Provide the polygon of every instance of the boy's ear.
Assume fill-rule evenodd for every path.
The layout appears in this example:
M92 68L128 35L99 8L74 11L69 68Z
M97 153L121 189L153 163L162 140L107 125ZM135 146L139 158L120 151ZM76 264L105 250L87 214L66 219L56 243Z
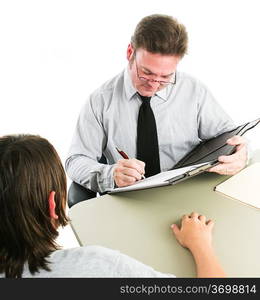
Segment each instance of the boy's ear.
M51 218L54 219L58 219L58 216L55 211L56 206L55 199L55 191L51 191L49 197L48 202L49 200L49 213Z

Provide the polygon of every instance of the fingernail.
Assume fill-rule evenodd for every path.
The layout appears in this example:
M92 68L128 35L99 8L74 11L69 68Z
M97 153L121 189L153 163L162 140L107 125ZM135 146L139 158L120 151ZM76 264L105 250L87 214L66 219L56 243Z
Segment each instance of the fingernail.
M171 226L172 230L175 226L175 224L172 224Z

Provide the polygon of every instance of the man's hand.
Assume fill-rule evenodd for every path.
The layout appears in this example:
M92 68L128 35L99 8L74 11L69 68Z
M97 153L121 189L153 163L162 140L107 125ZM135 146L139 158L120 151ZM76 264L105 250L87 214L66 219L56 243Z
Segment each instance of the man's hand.
M240 136L233 136L233 137L227 140L227 144L231 145L236 146L236 151L234 154L226 156L220 156L218 159L220 163L220 164L206 171L213 172L223 175L233 175L237 173L245 167L247 160L247 148L246 139Z
M118 187L122 187L131 185L142 178L142 176L145 172L144 167L145 167L145 163L139 160L132 158L134 159L123 159L119 160L115 166L113 175L114 179L115 182Z

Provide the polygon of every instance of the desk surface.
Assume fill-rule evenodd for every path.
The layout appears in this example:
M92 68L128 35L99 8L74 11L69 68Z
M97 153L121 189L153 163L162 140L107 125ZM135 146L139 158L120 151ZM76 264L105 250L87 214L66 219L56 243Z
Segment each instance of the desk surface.
M179 223L181 215L195 211L205 215L215 221L213 236L213 241L216 253L221 263L229 277L260 277L260 210L212 191L214 187L228 177L215 174L207 173L192 178L172 186L156 188L140 191L135 191L104 196L85 201L73 206L69 212L72 227L81 245L101 245L109 248L116 249L137 259L159 271L166 273L172 273L179 277L195 277L195 264L189 251L180 246L173 235L170 226L173 222ZM257 161L260 161L260 152L257 152Z

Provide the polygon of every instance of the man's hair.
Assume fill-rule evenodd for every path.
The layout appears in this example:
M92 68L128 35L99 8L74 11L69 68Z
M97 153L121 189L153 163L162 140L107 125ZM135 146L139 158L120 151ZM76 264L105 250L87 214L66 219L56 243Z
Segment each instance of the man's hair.
M66 194L67 190L65 173L59 157L53 146L45 139L38 136L28 135L11 135L0 138L0 273L5 273L5 277L21 277L23 272L24 264L28 263L29 270L33 274L41 268L50 271L47 258L51 253L59 248L55 241L58 235L57 227L67 225L68 221L65 210L66 206ZM49 211L49 196L51 191L55 191L56 214L59 216L54 227Z
M187 52L188 36L184 25L180 24L177 20L170 16L166 15L156 14L144 17L137 25L134 34L131 39L131 43L135 50L142 48L152 53L159 53L165 55L174 55L178 56L182 58Z

